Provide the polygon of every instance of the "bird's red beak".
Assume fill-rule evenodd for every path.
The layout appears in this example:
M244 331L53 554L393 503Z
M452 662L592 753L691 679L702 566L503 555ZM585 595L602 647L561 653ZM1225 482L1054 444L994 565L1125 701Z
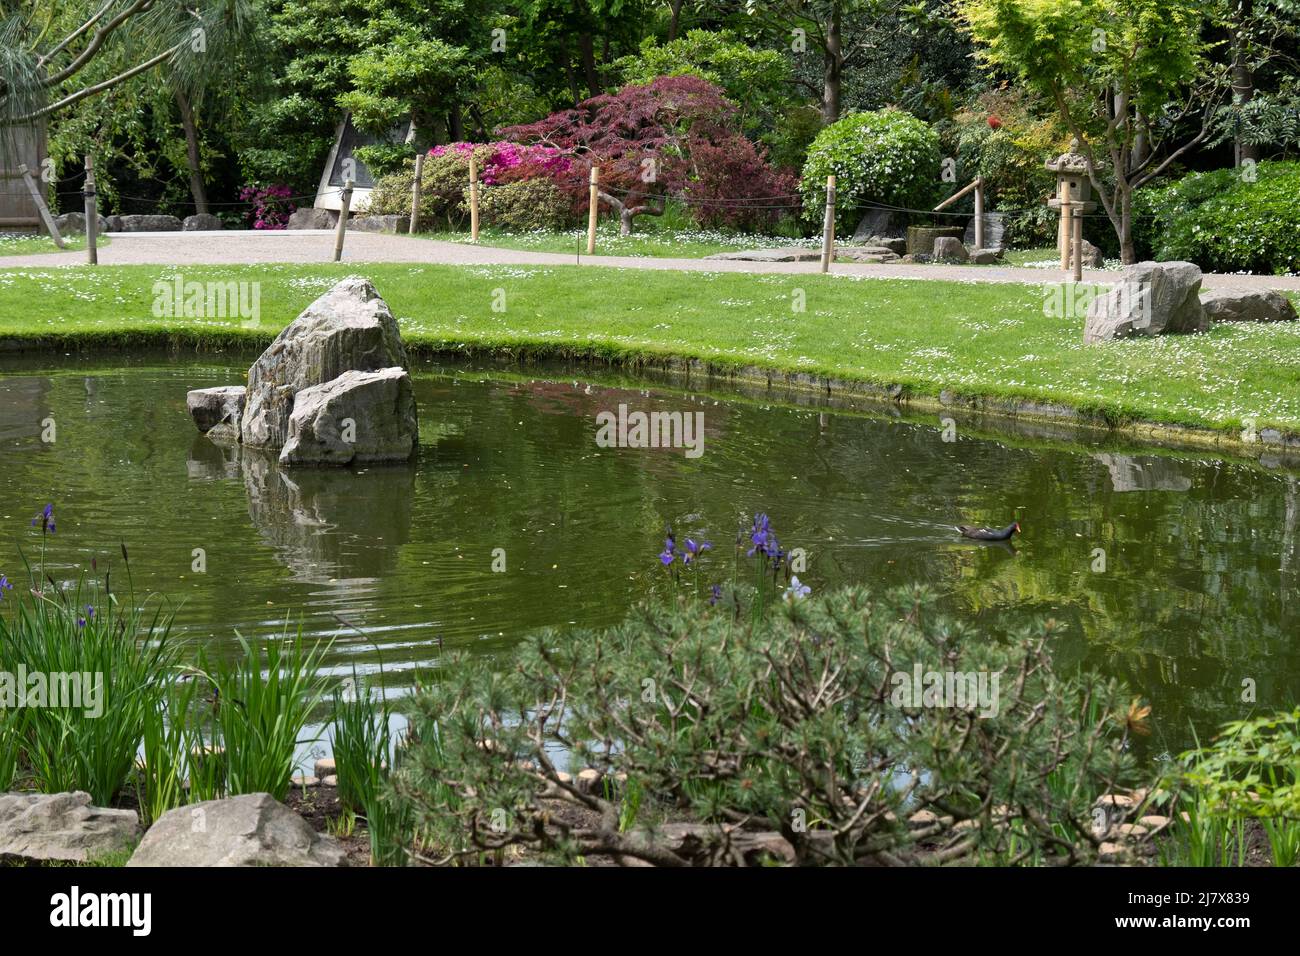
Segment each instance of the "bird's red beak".
M1016 523L1015 524L1015 529L1017 533L1021 533L1021 527L1018 522Z

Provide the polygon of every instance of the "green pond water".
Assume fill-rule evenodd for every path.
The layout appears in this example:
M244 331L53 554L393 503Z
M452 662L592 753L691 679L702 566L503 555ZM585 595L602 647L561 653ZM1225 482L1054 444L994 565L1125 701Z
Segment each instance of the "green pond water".
M247 636L281 633L287 619L311 636L335 640L326 664L334 674L383 665L388 685L399 693L455 646L503 655L522 634L547 625L606 625L668 581L657 559L666 527L714 542L699 572L701 586L729 579L738 527L766 510L784 546L806 549L808 570L799 577L817 592L851 581L879 588L923 580L991 639L1030 621L1052 617L1067 625L1054 647L1059 667L1091 667L1122 678L1153 705L1149 756L1175 753L1228 718L1300 704L1300 480L1278 466L1133 446L1099 433L1080 438L1042 427L1012 432L961 420L947 442L939 417L908 418L877 409L831 408L819 398L688 391L673 383L560 369L531 372L428 366L414 368L423 451L412 466L281 472L271 460L221 449L198 435L184 408L187 389L242 381L250 355L107 361L81 358L0 359L0 571L22 579L20 550L35 559L41 543L28 521L47 501L55 504L58 527L44 559L53 577L72 581L96 559L121 577L120 542L129 546L134 589L173 598L182 637L234 654L236 629ZM596 415L619 406L704 413L704 451L697 459L678 449L599 448ZM1004 525L1015 517L1024 527L1013 548L965 543L952 529L956 523ZM1256 703L1243 702L1243 681L1254 681ZM195 549L202 549L207 571L194 571Z

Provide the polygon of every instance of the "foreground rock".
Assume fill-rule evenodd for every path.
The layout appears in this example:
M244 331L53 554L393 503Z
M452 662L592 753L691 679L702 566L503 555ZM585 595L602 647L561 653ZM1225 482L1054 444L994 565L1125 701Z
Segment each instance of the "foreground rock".
M13 859L88 863L129 849L139 834L138 816L134 811L94 807L88 793L78 791L53 794L6 793L0 796L0 860Z
M1201 296L1201 303L1209 322L1239 321L1250 322L1276 322L1297 320L1296 308L1286 296L1277 291L1239 288L1222 288L1208 291Z
M410 376L403 368L395 367L373 372L348 371L326 383L301 390L296 395L288 429L288 438L280 455L281 465L336 465L405 461L414 453L418 439L417 409Z
M264 792L188 805L167 812L152 825L126 865L132 867L152 866L181 867L276 866L337 867L347 865L345 852L333 838L316 832L299 816Z
M245 401L246 390L244 386L223 386L219 387L192 390L187 393L187 408L200 432L215 438L229 438L237 440ZM211 435L214 429L218 431L219 435Z
M1086 344L1132 337L1203 331L1208 325L1199 297L1202 275L1200 268L1192 262L1144 262L1129 267L1109 292L1099 296L1089 304L1083 337Z
M289 438L289 422L298 392L331 381L347 371L370 372L407 365L407 358L395 318L369 280L349 277L312 303L295 321L285 328L250 369L246 402L241 423L241 440L248 446L281 449Z

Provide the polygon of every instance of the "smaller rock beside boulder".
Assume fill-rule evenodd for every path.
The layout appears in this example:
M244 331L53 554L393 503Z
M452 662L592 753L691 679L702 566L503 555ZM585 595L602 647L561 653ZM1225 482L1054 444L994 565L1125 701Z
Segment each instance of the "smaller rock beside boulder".
M182 224L182 231L217 231L223 228L222 222L217 216L206 213L199 213L185 218Z
M182 223L177 217L169 215L139 215L134 214L120 216L120 232L170 232L182 230Z
M1002 258L1002 251L999 249L987 248L978 248L971 251L970 256L970 262L977 265L990 265L998 263Z
M224 386L220 387L191 390L187 394L187 408L201 433L207 434L214 440L238 440L241 419L245 403L246 391L245 386Z
M338 465L407 461L414 453L418 440L417 410L410 376L403 368L395 367L372 372L348 371L323 384L305 388L297 392L289 421L288 436L279 458L281 465Z
M290 216L286 227L291 230L333 229L337 223L339 213L335 211L313 207L303 207L294 211Z
M129 849L140 831L136 811L93 807L89 793L77 791L51 794L19 793L0 794L0 860L11 859L88 863Z
M149 829L126 865L130 867L191 867L280 866L334 867L347 865L345 852L331 836L316 833L302 817L266 793L255 793L183 806L163 814Z
M1290 300L1280 292L1269 290L1238 288L1222 288L1208 291L1201 296L1201 303L1208 321L1213 322L1237 321L1250 322L1277 322L1297 320L1297 310Z
M105 231L116 233L124 232L123 217L119 215L110 215L105 218Z
M966 263L969 259L969 253L960 239L948 236L939 236L934 239L933 252L933 258L938 261L953 263Z

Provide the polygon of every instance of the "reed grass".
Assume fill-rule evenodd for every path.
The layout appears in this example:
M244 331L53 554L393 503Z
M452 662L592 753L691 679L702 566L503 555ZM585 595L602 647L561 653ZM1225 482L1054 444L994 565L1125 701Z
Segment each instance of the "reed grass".
M84 581L72 589L33 587L28 595L17 597L11 618L0 615L0 660L11 673L21 665L28 675L41 674L50 689L44 707L28 703L17 716L10 715L4 733L10 743L0 761L0 777L21 758L30 769L38 788L45 792L87 790L97 804L107 805L127 783L133 770L149 717L159 706L167 688L166 675L176 657L170 637L173 615L159 602L150 609L120 602L108 589L88 591ZM81 693L55 702L52 691L57 683L63 696L76 684Z
M226 789L230 795L265 792L283 803L289 789L298 745L317 738L303 739L304 729L324 696L325 683L318 674L327 646L304 647L300 629L296 636L253 643L236 632L243 654L237 661L218 664L207 672L213 688L214 723L219 734Z

